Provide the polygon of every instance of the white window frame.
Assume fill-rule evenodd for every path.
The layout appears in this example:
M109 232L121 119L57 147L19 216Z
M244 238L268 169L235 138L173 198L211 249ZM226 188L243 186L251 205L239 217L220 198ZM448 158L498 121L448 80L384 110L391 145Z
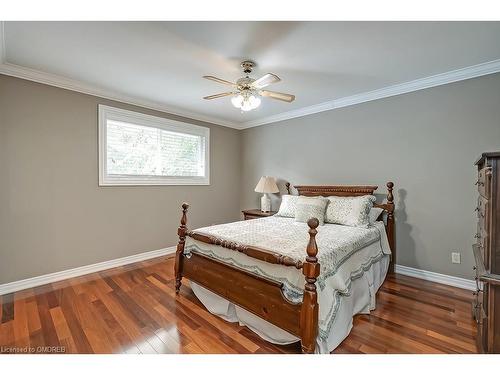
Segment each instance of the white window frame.
M104 105L98 105L98 122L99 186L123 186L146 185L210 185L210 130L209 128L140 113ZM164 129L164 130L205 137L205 176L151 176L129 175L107 175L107 121L112 120L135 124L142 126Z

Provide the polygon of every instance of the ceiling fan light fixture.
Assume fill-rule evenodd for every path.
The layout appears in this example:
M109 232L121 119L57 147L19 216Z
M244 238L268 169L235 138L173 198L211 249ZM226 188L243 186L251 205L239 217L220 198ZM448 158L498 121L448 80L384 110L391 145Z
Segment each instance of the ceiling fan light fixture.
M249 101L247 100L245 100L245 102L244 100L240 109L245 112L251 111L253 108Z
M261 99L257 96L251 95L249 98L250 105L252 106L252 109L254 109L260 106L261 102Z
M261 100L258 96L252 95L243 95L239 94L241 95L236 96L231 99L231 103L237 108L241 109L243 112L247 112L260 106Z
M231 99L231 101L234 107L240 109L245 112L250 111L260 106L261 102L261 100L259 97L252 94L248 95L244 95L240 94Z
M231 100L232 103L235 108L241 108L244 100L243 96L240 93L239 95L233 97Z

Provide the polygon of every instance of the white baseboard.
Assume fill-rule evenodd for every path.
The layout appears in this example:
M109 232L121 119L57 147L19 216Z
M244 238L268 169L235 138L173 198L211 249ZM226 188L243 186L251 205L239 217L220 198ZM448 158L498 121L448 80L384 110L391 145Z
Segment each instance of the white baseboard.
M4 284L0 284L0 295L16 292L21 290L38 286L66 279L84 275L104 270L129 264L166 255L175 253L176 246L170 247L129 256L93 264L79 267L62 271L30 278Z
M414 268L395 264L395 271L396 273L421 279L447 285L469 290L476 290L476 284L474 280L471 280L448 275L433 272Z
M166 248L147 252L125 257L102 262L53 273L3 284L0 284L0 296L6 294L55 282L70 278L84 275L116 267L175 253L176 246ZM468 290L475 290L476 286L475 281L419 269L400 265L396 265L395 268L396 273L438 283L444 284Z

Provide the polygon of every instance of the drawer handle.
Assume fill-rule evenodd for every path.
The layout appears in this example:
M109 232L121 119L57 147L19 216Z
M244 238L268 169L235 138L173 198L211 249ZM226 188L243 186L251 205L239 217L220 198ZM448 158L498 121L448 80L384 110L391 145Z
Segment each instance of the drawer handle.
M478 180L479 181L476 181L475 185L482 186L484 186L484 182L482 182Z
M481 208L477 207L475 209L476 212L480 210L479 209Z
M480 238L480 234L478 233L477 232L474 236L474 238Z
M478 267L474 266L472 268L474 271L478 269L476 268Z

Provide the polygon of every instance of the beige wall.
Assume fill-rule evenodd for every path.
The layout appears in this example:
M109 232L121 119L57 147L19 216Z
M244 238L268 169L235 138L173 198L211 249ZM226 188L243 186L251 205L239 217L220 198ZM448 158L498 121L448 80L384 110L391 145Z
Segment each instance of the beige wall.
M259 195L253 191L259 177L266 174L297 184L378 184L382 194L385 182L390 179L396 183L398 264L463 277L471 277L472 258L470 249L475 231L475 172L472 163L483 150L500 150L500 74L488 76L242 131L191 121L211 128L211 186L98 187L97 120L97 104L104 104L170 118L174 116L18 79L0 75L0 284L174 245L180 212L179 205L184 200L191 202L190 227L238 220L240 208L258 207ZM450 253L453 249L462 252L462 265L451 264Z
M74 92L0 75L0 284L8 282L171 246L176 243L176 229L179 224L181 201L188 201L191 205L190 224L194 227L239 219L240 147L239 131L223 127L192 121L196 124L211 127L211 186L98 187L97 106L103 104L137 111L158 116L179 119L169 115Z
M476 222L474 210L476 203L474 161L482 151L500 150L500 74L496 74L389 98L245 130L243 140L241 208L259 207L259 195L252 191L261 175L269 175L298 184L377 184L382 194L387 180L394 180L396 201L396 232L399 264L456 276L471 278L473 261L471 250ZM462 255L462 264L451 264L451 250L459 250Z

